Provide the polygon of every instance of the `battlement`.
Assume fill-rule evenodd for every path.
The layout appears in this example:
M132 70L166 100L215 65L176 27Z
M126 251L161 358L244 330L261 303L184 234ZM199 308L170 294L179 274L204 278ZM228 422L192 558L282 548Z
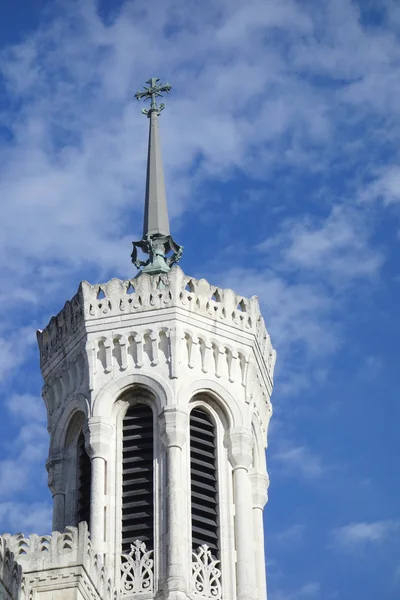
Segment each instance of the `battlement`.
M24 583L22 569L19 563L17 562L13 553L7 545L6 540L2 537L0 537L0 598L3 600L25 600L26 596L26 591Z
M83 336L87 325L108 317L120 317L170 308L180 308L194 315L200 315L215 322L223 323L240 330L255 335L261 351L268 366L269 373L272 378L275 361L275 351L272 346L259 306L258 298L254 296L249 299L236 294L233 290L213 286L204 279L199 280L186 276L179 267L175 266L167 274L157 275L142 274L135 278L126 280L112 279L108 283L92 285L85 281L80 284L78 291L71 301L67 301L64 307L57 316L52 318L45 329L37 332L42 367L62 347L67 347L70 338Z
M81 522L78 527L67 527L64 533L54 532L50 535L41 536L34 534L26 538L21 534L11 535L5 534L0 537L0 581L12 581L14 588L21 585L23 572L25 585L31 589L46 584L46 572L51 570L48 579L56 583L58 576L55 570L59 570L59 579L65 582L69 578L73 580L90 578L85 582L85 587L91 587L90 593L91 597L103 600L111 600L116 597L111 579L106 572L101 556L95 554L92 547L86 522ZM7 572L12 571L11 577L1 573L2 565L8 565L6 568ZM9 556L14 556L15 566L11 565ZM10 598L16 599L23 596L15 595Z

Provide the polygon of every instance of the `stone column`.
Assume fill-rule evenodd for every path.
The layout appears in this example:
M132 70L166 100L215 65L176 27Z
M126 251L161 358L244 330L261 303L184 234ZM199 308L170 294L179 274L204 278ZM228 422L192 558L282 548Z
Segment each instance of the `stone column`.
M114 430L109 419L102 417L90 417L87 422L83 430L85 437L85 448L91 460L91 493L90 516L90 524L89 528L92 545L95 552L103 555L105 551L105 523L106 517L105 510L106 506L105 497L106 492L105 485L105 474L106 464L109 459L110 447L110 441L113 437Z
M168 600L182 600L187 599L189 575L187 571L187 566L189 562L190 552L186 518L187 510L183 486L183 448L188 436L188 418L187 413L177 408L169 408L164 410L160 417L161 439L166 449L167 461L167 497L161 501L166 502L167 526L167 577L166 584Z
M256 568L255 563L255 549L253 515L253 505L251 485L248 472L252 459L253 438L250 431L243 428L233 428L228 431L225 437L225 444L228 449L229 459L233 468L233 478L235 513L235 532L237 563L237 600L257 600Z
M266 591L266 572L264 550L263 510L268 498L268 493L269 479L267 475L263 474L251 474L250 478L252 486L253 506L253 513L255 540L256 571L257 583L257 596L258 600L266 600L267 596Z
M48 472L48 485L51 491L53 499L53 510L52 531L63 531L65 527L65 507L66 479L67 477L66 470L68 462L61 454L50 454L49 458L46 464L46 468Z

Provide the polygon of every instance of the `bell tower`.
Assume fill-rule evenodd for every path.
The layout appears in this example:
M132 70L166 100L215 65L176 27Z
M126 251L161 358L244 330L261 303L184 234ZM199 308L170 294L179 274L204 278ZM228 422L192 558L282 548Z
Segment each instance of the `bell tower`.
M77 293L38 335L41 369L44 380L43 396L47 409L50 446L47 467L54 506L53 531L74 531L82 521L88 524L91 552L99 558L118 599L201 600L266 600L266 590L262 512L267 499L268 478L265 458L266 434L272 411L270 400L276 355L261 315L257 297L245 298L232 291L188 276L177 265L183 249L171 238L157 121L164 106L156 101L172 87L150 78L144 90L136 94L137 100L150 99L150 108L143 110L149 121L149 140L143 238L133 244L132 261L141 271L133 278L92 285L83 280ZM41 600L40 584L34 584Z

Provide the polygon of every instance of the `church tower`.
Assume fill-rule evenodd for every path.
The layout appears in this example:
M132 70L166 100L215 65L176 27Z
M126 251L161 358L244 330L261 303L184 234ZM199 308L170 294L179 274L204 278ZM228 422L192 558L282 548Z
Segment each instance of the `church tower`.
M275 356L256 297L246 299L232 291L186 275L177 264L184 250L173 239L170 233L158 124L163 106L156 99L172 89L153 77L135 98L150 100L150 107L141 111L148 117L149 137L143 237L133 244L132 261L141 271L133 278L92 285L83 280L77 293L38 335L50 444L47 467L53 500L53 534L49 536L3 536L4 544L22 567L20 596L9 594L9 599L30 598L36 600L71 599L246 600L266 600L266 590L262 512L267 499L268 478L265 458L266 434L272 410L270 402Z

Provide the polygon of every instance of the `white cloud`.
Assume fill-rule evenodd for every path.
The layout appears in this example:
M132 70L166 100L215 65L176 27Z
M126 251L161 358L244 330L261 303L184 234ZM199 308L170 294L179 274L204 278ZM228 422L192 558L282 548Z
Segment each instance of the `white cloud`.
M0 533L6 526L9 533L18 533L22 532L28 537L31 533L48 534L51 530L51 518L52 508L50 503L28 503L0 502Z
M295 524L277 532L273 532L269 533L268 538L269 540L284 546L291 548L298 545L303 539L305 531L305 524Z
M386 206L393 204L397 204L400 200L400 166L396 165L389 165L382 168L376 169L373 174L373 179L363 187L360 193L360 197L362 201L381 201Z
M46 412L44 403L42 398L28 394L13 394L6 399L5 404L10 413L19 419L26 421L34 421L45 422L46 418Z
M320 280L326 280L331 284L338 286L353 284L360 279L373 277L378 274L383 261L383 256L377 249L372 247L369 237L371 233L366 221L365 215L358 209L335 205L327 217L320 219L306 215L296 220L292 219L283 222L280 233L268 238L258 247L279 262L277 267L290 270L302 270Z
M3 121L14 137L12 143L5 144L1 152L1 192L6 201L0 232L6 256L19 263L20 272L26 274L34 262L60 261L59 269L70 271L88 262L104 270L129 269L129 239L139 232L138 223L122 229L127 208L141 211L146 137L145 124L131 96L149 68L170 74L178 92L163 116L163 145L170 187L170 209L174 216L189 208L188 200L195 201L198 179L227 173L236 166L253 175L264 177L264 158L277 164L289 160L304 160L310 151L314 156L313 143L326 145L332 134L334 98L324 89L298 74L299 65L332 73L350 61L337 60L353 48L352 38L341 34L341 26L356 33L362 48L367 49L374 37L357 24L357 15L350 2L329 3L330 31L336 44L314 34L326 9L313 11L295 1L248 2L245 7L239 2L201 3L163 2L150 12L143 2L126 2L107 26L101 21L91 0L61 5L63 10L22 43L4 50L0 62L10 100L17 99L20 108L3 114ZM377 46L378 61L358 60L364 55L360 50L351 54L358 77L380 68L385 56L396 48L389 42L390 48ZM291 50L287 56L271 34L278 29ZM173 38L164 34L171 22L175 27ZM200 157L199 168L193 173L194 158ZM257 111L249 109L253 103L260 107ZM181 127L182 122L190 122L190 127ZM308 168L314 168L314 162L308 161Z
M278 463L277 469L282 470L284 474L300 477L310 480L321 477L326 471L328 467L323 462L321 458L305 446L290 446L272 454L271 462Z
M346 551L360 551L368 545L382 543L398 537L398 533L400 529L400 522L397 520L384 520L373 522L354 522L335 529L331 533L333 546L338 549Z
M39 422L24 424L20 429L17 436L13 439L8 441L2 439L2 447L5 452L5 458L0 461L0 496L4 498L8 498L23 490L28 490L36 482L45 480L45 471L44 466L48 451L48 445L49 439L46 427Z
M0 381L2 381L14 370L20 366L29 355L33 346L36 342L35 329L33 325L20 327L16 326L11 330L12 323L5 319L3 324L0 316Z

